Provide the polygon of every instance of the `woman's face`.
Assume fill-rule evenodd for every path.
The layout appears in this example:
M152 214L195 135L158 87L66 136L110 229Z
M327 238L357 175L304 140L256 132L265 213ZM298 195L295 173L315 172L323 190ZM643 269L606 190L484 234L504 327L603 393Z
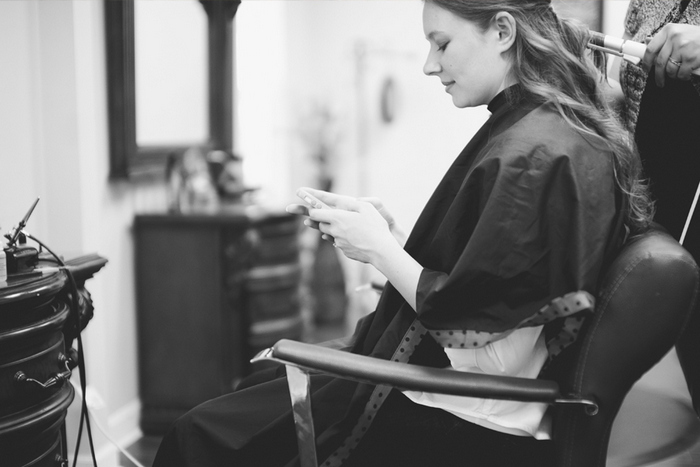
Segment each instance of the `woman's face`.
M475 24L460 17L427 0L424 4L423 15L423 26L425 35L430 44L430 50L423 70L425 74L437 76L445 87L445 91L451 95L455 106L459 108L472 107L488 104L498 93L509 85L506 81L509 65L504 53L504 48L501 31L495 26L483 31Z

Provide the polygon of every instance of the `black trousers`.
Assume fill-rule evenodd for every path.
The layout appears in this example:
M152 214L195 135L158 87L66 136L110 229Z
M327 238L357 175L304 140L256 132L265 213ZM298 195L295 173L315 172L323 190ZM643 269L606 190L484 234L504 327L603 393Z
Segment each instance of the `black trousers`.
M667 229L679 241L700 179L700 158L698 152L700 145L700 96L691 81L667 79L664 88L656 86L653 68L648 77L641 103L635 137L644 166L645 174L649 178L652 193L656 201L656 215L654 220ZM700 301L698 301L691 320L676 346L678 355L696 411L700 415ZM700 207L697 207L688 228L683 245L700 265Z
M430 467L540 467L552 465L552 441L539 441L529 437L514 436L497 432L465 421L444 411L415 404L398 391L393 390L379 412L370 428L344 465L350 467ZM296 454L297 446L293 423L280 423L242 448L234 451L226 447L225 439L218 440L210 435L206 436L187 419L198 416L196 409L178 421L162 441L153 467L205 467L219 466L242 467L266 467L285 466ZM235 425L236 419L229 422Z

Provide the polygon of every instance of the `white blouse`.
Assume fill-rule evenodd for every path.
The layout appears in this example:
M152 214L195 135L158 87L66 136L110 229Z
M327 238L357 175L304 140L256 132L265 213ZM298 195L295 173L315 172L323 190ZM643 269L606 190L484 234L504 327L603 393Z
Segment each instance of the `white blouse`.
M474 398L414 391L403 391L405 395L414 402L423 405L442 409L470 422L501 432L522 436L532 436L538 439L550 439L549 423L544 416L548 404L538 403ZM454 370L475 373L533 378L537 377L548 356L542 326L519 328L504 338L477 349L444 349Z

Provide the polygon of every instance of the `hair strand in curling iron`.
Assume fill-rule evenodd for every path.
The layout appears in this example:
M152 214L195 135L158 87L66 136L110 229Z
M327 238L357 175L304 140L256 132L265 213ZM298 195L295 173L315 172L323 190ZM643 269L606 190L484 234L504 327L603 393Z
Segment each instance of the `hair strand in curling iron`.
M645 44L639 42L623 39L593 31L591 31L588 47L595 50L600 50L607 53L619 56L633 63L638 64L644 56L647 48ZM692 71L692 74L700 76L700 68Z

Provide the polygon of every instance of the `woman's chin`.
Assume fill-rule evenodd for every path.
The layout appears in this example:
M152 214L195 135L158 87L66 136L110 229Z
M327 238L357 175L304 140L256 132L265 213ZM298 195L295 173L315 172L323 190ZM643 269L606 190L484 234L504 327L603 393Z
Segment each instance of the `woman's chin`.
M465 108L472 107L474 106L470 102L463 99L459 99L458 97L454 96L452 96L453 105L458 108Z

